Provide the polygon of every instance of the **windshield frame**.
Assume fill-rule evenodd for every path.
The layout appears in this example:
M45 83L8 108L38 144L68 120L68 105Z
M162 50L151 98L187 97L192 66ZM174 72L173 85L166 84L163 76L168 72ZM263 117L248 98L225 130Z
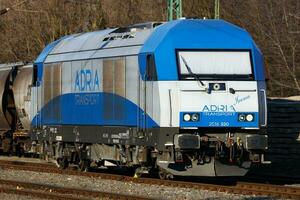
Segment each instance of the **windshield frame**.
M185 80L189 81L190 80L194 81L198 79L195 78L196 75L200 80L224 80L247 81L251 81L255 80L254 70L252 53L250 49L177 49L175 50L176 56L176 61L178 74L179 80ZM181 71L180 60L181 58L179 52L248 52L249 54L250 63L251 67L251 74L247 75L248 74L198 74L194 72L193 71L194 75L190 74L182 74Z

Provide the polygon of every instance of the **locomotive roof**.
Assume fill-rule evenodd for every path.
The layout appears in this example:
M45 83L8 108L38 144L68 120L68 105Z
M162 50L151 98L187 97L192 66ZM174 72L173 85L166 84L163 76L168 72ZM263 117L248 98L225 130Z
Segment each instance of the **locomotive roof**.
M248 32L241 28L223 20L212 20L208 19L204 20L198 20L191 19L187 20L175 20L158 27L149 38L144 46L142 51L155 51L159 47L167 43L171 44L175 47L182 48L213 49L241 49L252 48L253 41L251 37Z
M152 30L150 30L163 23L159 22L148 22L144 23L136 24L126 27L124 27L109 29L101 30L93 32L82 33L70 35L63 38L57 43L49 53L49 55L61 54L66 53L97 50L102 49L116 47L129 46L138 45L142 45L147 37Z
M46 62L54 62L70 60L89 59L91 58L108 57L112 54L115 56L119 55L123 55L125 53L134 54L138 54L141 47L152 31L154 27L161 23L146 23L144 24L137 24L132 26L112 29L108 29L92 32L75 34L61 38L61 39L54 42L47 46L38 59L39 60L43 60ZM126 51L114 48L121 47L127 48L132 47Z
M149 30L147 29L136 30L134 27L130 32L119 32L118 29L108 29L100 31L85 33L75 34L67 37L59 42L53 49L49 54L50 55L66 53L95 50L116 47L128 46L137 45L142 45L149 33Z
M165 23L159 26L160 23L139 24L123 28L111 29L87 33L76 34L64 37L48 45L37 59L35 63L43 63L67 61L121 56L130 55L139 55L140 71L142 75L145 70L145 56L150 53L154 53L157 66L158 75L160 80L176 80L178 76L176 69L171 66L176 66L176 50L181 49L201 49L224 50L251 50L253 56L258 63L254 63L254 68L263 64L262 57L260 50L257 47L249 34L243 29L223 20L208 20L186 19L181 19ZM260 68L258 74L264 74Z
M146 57L149 53L154 54L158 79L159 80L178 80L178 74L176 66L177 66L177 61L176 52L179 50L219 50L223 51L248 50L250 51L253 59L253 65L255 76L258 80L264 80L263 63L262 55L252 38L247 31L241 28L223 20L198 20L190 19L188 20L175 20L158 27L149 37L143 46L139 54L139 61L140 71L143 78L145 73L146 63Z

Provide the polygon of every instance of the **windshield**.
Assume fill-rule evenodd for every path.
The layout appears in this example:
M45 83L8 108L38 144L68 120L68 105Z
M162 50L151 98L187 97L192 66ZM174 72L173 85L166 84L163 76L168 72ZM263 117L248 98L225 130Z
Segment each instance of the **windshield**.
M195 75L209 79L224 77L247 78L252 78L252 71L250 57L250 53L247 51L187 51L179 51L178 56L180 68L180 73L183 78L192 78L190 71ZM187 67L186 68L187 64L190 70L189 71Z

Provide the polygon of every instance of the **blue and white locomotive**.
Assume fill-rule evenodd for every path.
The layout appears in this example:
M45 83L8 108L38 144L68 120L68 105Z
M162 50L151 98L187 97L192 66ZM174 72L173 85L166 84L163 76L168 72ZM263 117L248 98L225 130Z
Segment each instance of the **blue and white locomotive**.
M66 36L48 45L36 60L33 67L33 85L31 89L32 113L32 139L42 144L44 153L54 155L60 167L66 167L69 163L78 164L81 169L86 169L92 161L96 165L127 167L137 167L139 172L147 172L157 168L162 179L177 176L241 176L245 174L252 163L264 163L264 152L267 148L267 138L264 132L266 125L266 91L263 60L262 54L250 36L246 31L223 20L210 20L182 19L165 23L154 23L137 24L132 26Z

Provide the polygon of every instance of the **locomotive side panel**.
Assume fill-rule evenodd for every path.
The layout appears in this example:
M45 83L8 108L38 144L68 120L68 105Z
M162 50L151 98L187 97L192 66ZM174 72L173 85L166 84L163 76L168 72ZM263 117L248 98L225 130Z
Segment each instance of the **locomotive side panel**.
M44 72L43 87L43 99L42 97L43 102L42 107L43 105L43 110L41 111L42 117L42 123L45 124L50 124L52 123L57 124L61 123L61 104L59 96L61 95L61 85L62 75L61 70L62 64L60 63L54 63L56 64L51 64L45 65Z
M133 121L132 123L134 128L134 126L139 126L140 115L140 111L139 109L140 105L139 98L140 92L139 94L140 84L139 85L140 78L138 69L138 65L137 56L127 56L126 59L126 99L128 100L137 106L133 108L126 107L127 111L127 113L132 113L131 117Z
M143 97L140 93L141 88L137 62L137 56L127 56L125 57L119 57L98 59L94 59L83 61L73 61L57 64L55 63L45 64L44 68L43 95L43 102L41 111L42 115L41 118L42 124L51 126L56 125L72 125L76 126L80 125L103 126L117 126L127 128L132 127L136 128L144 123L144 111L139 106L145 104ZM145 118L149 126L156 123L149 119L154 112L147 113ZM152 109L153 100L147 105L150 112ZM154 86L148 86L149 91Z

